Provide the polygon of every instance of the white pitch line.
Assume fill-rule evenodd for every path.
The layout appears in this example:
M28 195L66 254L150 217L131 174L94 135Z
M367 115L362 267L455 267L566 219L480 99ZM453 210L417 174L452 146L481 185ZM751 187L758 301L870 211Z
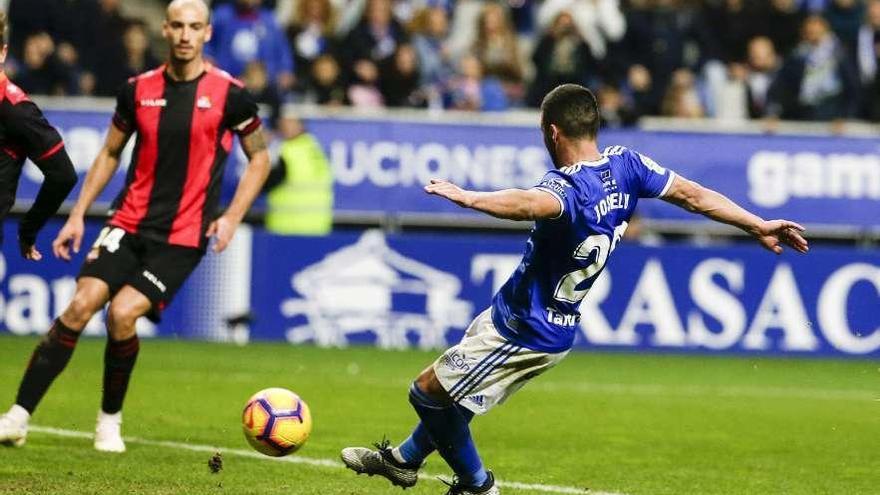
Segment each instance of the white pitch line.
M213 453L218 452L224 455L230 455L267 461L282 462L332 468L345 468L341 462L328 459L311 458L298 455L283 457L271 457L249 450L167 441L154 440L135 437L124 437L127 443L137 444L197 452ZM537 492L564 494L591 495L626 495L621 493L596 491L574 487L539 484L534 484L497 480L498 487ZM92 439L94 435L88 432L33 425L29 427L29 431L51 435L71 438ZM421 473L418 478L425 480L439 481L437 474Z

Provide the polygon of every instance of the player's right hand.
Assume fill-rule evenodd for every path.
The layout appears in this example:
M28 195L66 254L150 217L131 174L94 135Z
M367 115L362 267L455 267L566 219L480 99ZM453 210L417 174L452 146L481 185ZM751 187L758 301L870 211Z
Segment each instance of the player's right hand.
M82 217L76 216L71 216L59 232L52 244L53 252L55 257L67 261L71 261L71 247L74 254L79 252L84 232L84 222Z

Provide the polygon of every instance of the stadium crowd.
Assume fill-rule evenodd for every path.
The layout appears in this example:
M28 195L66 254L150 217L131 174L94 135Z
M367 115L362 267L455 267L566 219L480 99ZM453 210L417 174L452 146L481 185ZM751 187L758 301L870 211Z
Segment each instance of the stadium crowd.
M361 107L418 107L491 111L536 106L548 90L566 81L584 84L596 91L608 126L627 126L643 115L737 119L760 118L826 121L844 119L880 120L880 0L411 0L217 0L212 3L214 36L207 51L220 67L241 78L261 102L277 109L285 101ZM26 91L37 94L110 96L126 78L157 64L163 54L150 50L158 24L124 17L119 0L10 0L8 9L11 26L9 74Z

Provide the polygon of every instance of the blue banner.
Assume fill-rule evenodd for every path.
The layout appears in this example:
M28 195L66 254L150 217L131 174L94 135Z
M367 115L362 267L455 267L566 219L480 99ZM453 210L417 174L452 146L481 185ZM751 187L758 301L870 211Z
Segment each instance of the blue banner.
M880 227L880 144L877 140L835 137L788 137L778 136L630 131L600 132L600 148L620 144L650 156L661 165L719 191L758 214L769 218L788 217L805 223L868 228ZM431 178L446 178L468 189L485 190L533 186L551 165L536 123L534 127L471 125L363 120L321 119L308 121L308 128L320 139L331 161L336 182L338 209L415 213L438 213L474 214L425 196L421 187ZM693 221L700 218L660 201L642 201L639 212L652 219Z
M600 146L624 145L652 157L659 163L719 191L764 217L788 217L807 224L868 229L880 229L880 141L869 139L834 137L804 137L628 131L608 131L600 135ZM423 194L422 186L431 178L446 178L470 189L485 190L532 186L551 165L536 126L457 124L386 120L323 119L308 119L307 126L322 144L334 170L336 209L349 212L477 215ZM61 130L78 172L83 176L101 147L111 114L97 111L46 111L48 119ZM700 219L662 201L642 201L639 210L647 219L692 221ZM27 169L19 190L19 200L30 201L35 197L42 176L32 165ZM230 198L244 164L243 155L235 153L226 171L222 197ZM131 150L131 142L117 174L98 199L108 205L121 189Z
M221 255L208 253L156 326L142 318L139 322L139 334L225 341L273 340L324 345L370 344L388 348L443 348L459 340L472 318L489 305L492 296L519 263L525 237L461 236L416 234L386 235L378 231L337 234L321 238L280 237L244 227L238 231L232 245ZM819 356L864 356L880 359L880 254L864 250L815 248L807 256L790 253L777 257L756 247L702 248L682 246L650 247L622 244L580 307L583 315L576 348L719 353L789 354ZM52 258L49 243L61 224L53 221L37 243L45 258L39 263L23 261L9 241L0 257L0 330L20 335L46 333L52 320L64 310L75 290L75 277L100 225L89 223L83 249L71 264ZM104 317L98 314L85 331L102 335ZM14 221L5 226L7 239L14 239Z
M777 257L756 247L704 248L677 246L673 249L623 245L617 249L608 267L581 305L583 316L575 347L629 350L861 356L880 357L880 254L854 250L812 249L808 256L789 254ZM253 310L257 319L251 330L251 338L336 345L368 343L390 348L418 347L429 348L444 347L459 340L471 319L488 306L493 294L520 262L524 238L423 235L386 235L376 231L360 234L340 234L325 238L283 238L256 233L253 248Z

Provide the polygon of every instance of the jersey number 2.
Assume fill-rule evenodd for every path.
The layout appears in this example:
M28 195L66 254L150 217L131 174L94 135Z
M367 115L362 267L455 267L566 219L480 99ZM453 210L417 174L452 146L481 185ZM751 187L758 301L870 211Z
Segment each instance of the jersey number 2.
M568 273L558 283L553 297L559 301L577 304L587 295L589 288L578 290L578 286L585 281L598 275L604 267L610 254L616 247L628 226L628 222L623 222L616 227L611 238L604 234L597 234L587 237L577 248L573 254L573 258L580 261L585 261L595 255L594 261L582 269Z

